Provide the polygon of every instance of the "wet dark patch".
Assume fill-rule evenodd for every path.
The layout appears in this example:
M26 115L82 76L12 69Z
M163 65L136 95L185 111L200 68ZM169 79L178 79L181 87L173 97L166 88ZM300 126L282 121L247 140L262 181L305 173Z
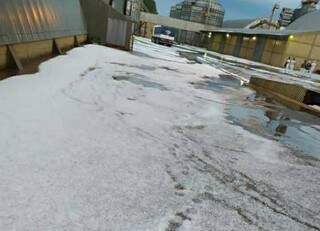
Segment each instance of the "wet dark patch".
M159 69L163 69L169 71L175 72L179 72L178 69L165 66L160 66Z
M167 150L169 150L169 153L175 157L177 157L176 147L175 149L175 147L171 147Z
M282 216L307 227L308 229L320 230L320 228L315 225L306 218L307 217L313 216L311 211L302 208L296 204L286 200L274 189L272 185L269 185L263 182L259 182L242 172L233 169L232 171L220 170L218 166L212 165L205 160L194 154L189 155L190 161L197 165L193 167L201 172L209 174L222 184L229 188L238 196L250 201L249 203L254 203L270 211L277 216ZM195 204L199 199L202 204L205 201L211 201L219 204L228 209L233 210L247 223L261 228L256 221L260 219L258 218L253 210L245 210L248 209L237 203L236 197L230 198L226 198L222 195L217 195L207 191L199 194L192 200ZM297 216L296 209L303 210L303 216Z
M119 75L115 75L112 77L114 80L121 81L127 81L137 85L140 85L147 88L154 88L163 91L169 90L161 84L148 80L146 76L138 74L132 73L126 73L124 74Z
M180 197L186 196L185 195L185 194L181 192L175 192L175 196L176 195Z
M129 115L130 116L134 114L132 113L125 112L119 111L117 111L117 114L121 116L124 116Z
M172 172L169 165L166 165L166 172L170 177L172 181L176 183L177 182L177 178Z
M197 204L201 203L203 201L201 199L197 198L193 198L192 201Z
M186 176L189 175L189 171L190 171L189 167L185 166L184 167L182 171L182 174Z
M211 78L212 77L206 75L202 77L202 79L206 79L207 80Z
M187 220L191 221L192 219L188 216L183 213L183 212L179 212L175 214L176 217L180 217L183 221Z
M185 190L185 187L181 184L179 183L175 185L175 189L178 190Z
M168 227L167 226L166 231L176 231L182 224L178 222L172 221L170 221Z
M189 60L189 62L194 63L194 64L197 63L196 58L198 55L199 57L199 53L197 52L190 52L184 51L180 51L178 52L180 56L185 58Z
M91 72L95 71L96 70L101 68L94 66L87 68L84 72L79 75L83 77L85 76Z
M235 210L236 210L238 214L244 221L250 225L254 224L253 223L253 220L248 216L246 214L244 210L240 208L236 208Z
M145 64L139 65L132 65L124 63L112 62L109 63L115 65L116 65L129 67L143 70L152 71L156 70L156 67L148 65L143 65Z
M214 202L220 204L225 208L230 209L228 210L233 210L241 217L244 222L250 225L253 225L254 223L254 222L250 217L248 214L248 211L246 211L242 208L236 206L229 203L223 199L218 198L216 197L212 194L208 192L205 192L201 194L200 193L199 197L202 200L206 201L206 200Z
M319 146L320 148L320 121L318 117L302 112L292 110L281 105L271 98L255 93L239 102L239 99L233 99L234 103L229 105L226 109L226 117L231 123L242 127L251 132L279 142L294 150L294 153L300 156L304 155L311 156L318 158L320 157Z
M195 88L209 90L223 94L229 93L231 90L234 93L229 96L237 95L226 104L226 109L225 111L227 120L232 124L240 126L251 132L279 142L289 147L297 156L312 156L320 159L320 154L319 150L320 146L320 121L318 117L302 112L292 110L278 103L271 97L263 95L258 93L254 93L248 96L246 92L242 91L241 81L230 75L221 75L217 78L207 76L203 76L202 81L189 83L195 87Z
M210 90L216 92L223 92L226 90L239 90L241 87L241 81L238 79L237 79L231 75L221 75L223 74L219 75L219 78L206 76L203 77L204 81L194 82L189 83L192 84L195 88L200 89Z
M169 223L166 229L166 231L176 231L182 226L183 222L187 221L191 221L192 219L184 212L179 212L175 213L175 218L169 221ZM189 209L185 212L187 212L191 209Z
M191 130L202 130L206 128L206 126L204 125L198 125L194 126L187 126L184 128Z

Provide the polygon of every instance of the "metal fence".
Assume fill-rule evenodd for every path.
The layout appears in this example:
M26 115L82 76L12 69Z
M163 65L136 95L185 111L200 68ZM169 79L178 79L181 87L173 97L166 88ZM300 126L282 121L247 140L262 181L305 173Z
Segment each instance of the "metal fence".
M79 0L0 0L0 45L25 42L49 39L57 37L71 36L79 34L87 34L85 22Z

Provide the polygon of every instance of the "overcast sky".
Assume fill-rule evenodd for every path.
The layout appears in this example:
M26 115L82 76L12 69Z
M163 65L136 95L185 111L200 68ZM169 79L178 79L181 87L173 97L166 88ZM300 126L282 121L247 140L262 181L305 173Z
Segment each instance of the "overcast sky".
M226 15L225 19L251 18L259 17L264 16L268 16L271 14L271 10L274 3L280 3L283 8L283 6L295 8L300 5L301 0L220 0L220 1L226 9ZM183 0L156 0L157 2L158 10L161 15L169 15L170 7L175 4Z

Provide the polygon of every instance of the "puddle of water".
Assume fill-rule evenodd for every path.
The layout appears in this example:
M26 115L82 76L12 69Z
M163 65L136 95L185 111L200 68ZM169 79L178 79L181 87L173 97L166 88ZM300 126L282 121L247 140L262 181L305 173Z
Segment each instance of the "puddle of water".
M166 87L161 84L148 80L144 79L147 77L142 75L130 73L126 73L125 75L117 75L113 76L113 79L119 81L127 81L137 85L140 85L147 88L153 88L163 91L169 90Z
M240 80L237 79L230 75L219 75L219 78L206 76L204 78L205 80L199 82L193 83L194 87L198 89L213 90L211 91L219 92L223 92L228 89L233 90L239 89L241 88L241 84Z
M293 149L303 155L312 156L320 159L320 128L319 130L320 121L318 117L302 112L293 111L278 104L271 99L266 97L254 94L243 102L239 102L239 100L235 100L233 104L226 109L227 119L234 124L238 125L252 132L275 140Z
M242 88L238 79L228 75L220 75L219 78L214 78L206 77L205 80L193 84L195 88L210 90L223 94L227 94L231 96L230 103L226 107L225 111L226 117L230 123L238 125L251 132L277 141L292 149L296 153L302 156L314 157L320 159L320 118L307 113L292 110L278 103L271 97L267 97L253 92L252 95L248 96L248 89ZM275 70L271 70L267 68L254 66L244 66L236 62L222 61L217 60L218 64L214 64L217 68L221 67L229 70L238 72L237 74L248 76L249 72L240 70L262 69L260 72L271 72L276 73ZM180 52L180 55L192 61L199 55L198 53ZM232 66L236 70L231 70Z

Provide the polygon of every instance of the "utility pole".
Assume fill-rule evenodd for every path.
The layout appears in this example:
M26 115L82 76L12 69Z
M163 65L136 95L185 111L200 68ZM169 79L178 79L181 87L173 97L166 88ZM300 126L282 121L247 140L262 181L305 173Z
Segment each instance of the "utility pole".
M277 3L275 3L272 9L272 13L270 17L269 25L269 29L271 29L271 25L273 24L274 13L275 15L276 10L280 9L280 5Z
M209 16L211 12L211 4L212 4L211 0L208 0L208 6L206 18L206 24L209 24Z

